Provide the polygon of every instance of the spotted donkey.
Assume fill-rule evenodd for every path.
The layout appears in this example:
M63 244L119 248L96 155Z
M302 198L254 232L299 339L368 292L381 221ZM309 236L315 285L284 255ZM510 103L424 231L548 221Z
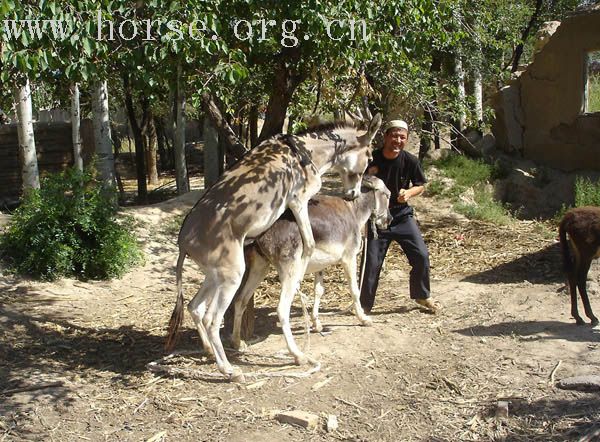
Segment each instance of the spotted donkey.
M219 371L230 380L243 381L243 374L238 369L234 370L226 357L220 337L219 331L224 314L242 281L245 269L244 246L270 227L287 208L291 209L298 224L303 244L303 269L307 265L315 244L308 217L308 201L320 190L322 174L331 169L340 174L346 195L351 198L359 197L363 173L372 155L371 143L381 124L381 116L376 114L365 133L360 134L356 127L344 124L319 127L298 135L280 135L266 140L247 154L221 177L201 198L184 220L178 237L179 255L176 268L177 300L170 322L166 348L170 351L175 344L176 335L183 319L182 267L186 256L191 257L205 273L205 279L197 293L187 306L199 333L206 352L214 355Z

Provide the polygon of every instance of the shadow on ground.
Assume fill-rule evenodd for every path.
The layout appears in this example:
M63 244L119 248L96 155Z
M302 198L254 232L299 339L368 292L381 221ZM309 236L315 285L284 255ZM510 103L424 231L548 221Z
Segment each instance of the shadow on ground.
M535 284L544 284L564 282L559 244L553 244L533 253L526 255L507 263L502 264L485 271L464 277L461 281L481 284L514 283L528 281Z
M600 330L588 326L577 326L573 323L553 321L515 321L511 322L504 322L485 326L481 325L467 328L454 330L454 332L467 336L488 337L513 336L524 340L531 341L554 339L562 339L573 342L591 342L600 340Z

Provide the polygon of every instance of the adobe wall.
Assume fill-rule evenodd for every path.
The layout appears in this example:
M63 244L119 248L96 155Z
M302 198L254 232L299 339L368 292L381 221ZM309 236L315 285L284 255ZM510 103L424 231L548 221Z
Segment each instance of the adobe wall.
M566 171L581 169L600 170L600 113L582 115L583 105L585 54L590 51L600 50L600 9L572 16L564 20L556 32L518 79L499 93L495 101L499 119L495 123L494 131L504 149L508 151L518 151L526 158Z

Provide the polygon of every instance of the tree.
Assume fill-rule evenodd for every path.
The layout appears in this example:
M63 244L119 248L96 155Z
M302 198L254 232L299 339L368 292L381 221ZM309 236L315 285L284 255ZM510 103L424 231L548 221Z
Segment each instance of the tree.
M17 86L15 93L15 101L17 113L18 123L19 153L21 160L21 176L24 189L40 189L40 184L38 166L36 154L34 131L33 127L31 91L28 78L22 86Z

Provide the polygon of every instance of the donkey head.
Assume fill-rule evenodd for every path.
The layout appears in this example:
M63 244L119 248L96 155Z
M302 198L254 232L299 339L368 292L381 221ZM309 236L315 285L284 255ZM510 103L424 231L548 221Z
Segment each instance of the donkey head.
M387 229L392 218L389 208L389 201L391 193L382 180L372 175L365 175L362 181L362 186L363 190L373 191L374 197L374 206L370 218L375 224L378 229Z
M367 130L363 135L358 136L354 135L346 139L346 148L338 157L334 165L333 169L338 172L342 180L345 196L350 199L355 199L360 195L360 191L362 178L365 171L372 158L372 151L371 142L375 136L381 125L382 119L380 114L377 114L371 121Z

